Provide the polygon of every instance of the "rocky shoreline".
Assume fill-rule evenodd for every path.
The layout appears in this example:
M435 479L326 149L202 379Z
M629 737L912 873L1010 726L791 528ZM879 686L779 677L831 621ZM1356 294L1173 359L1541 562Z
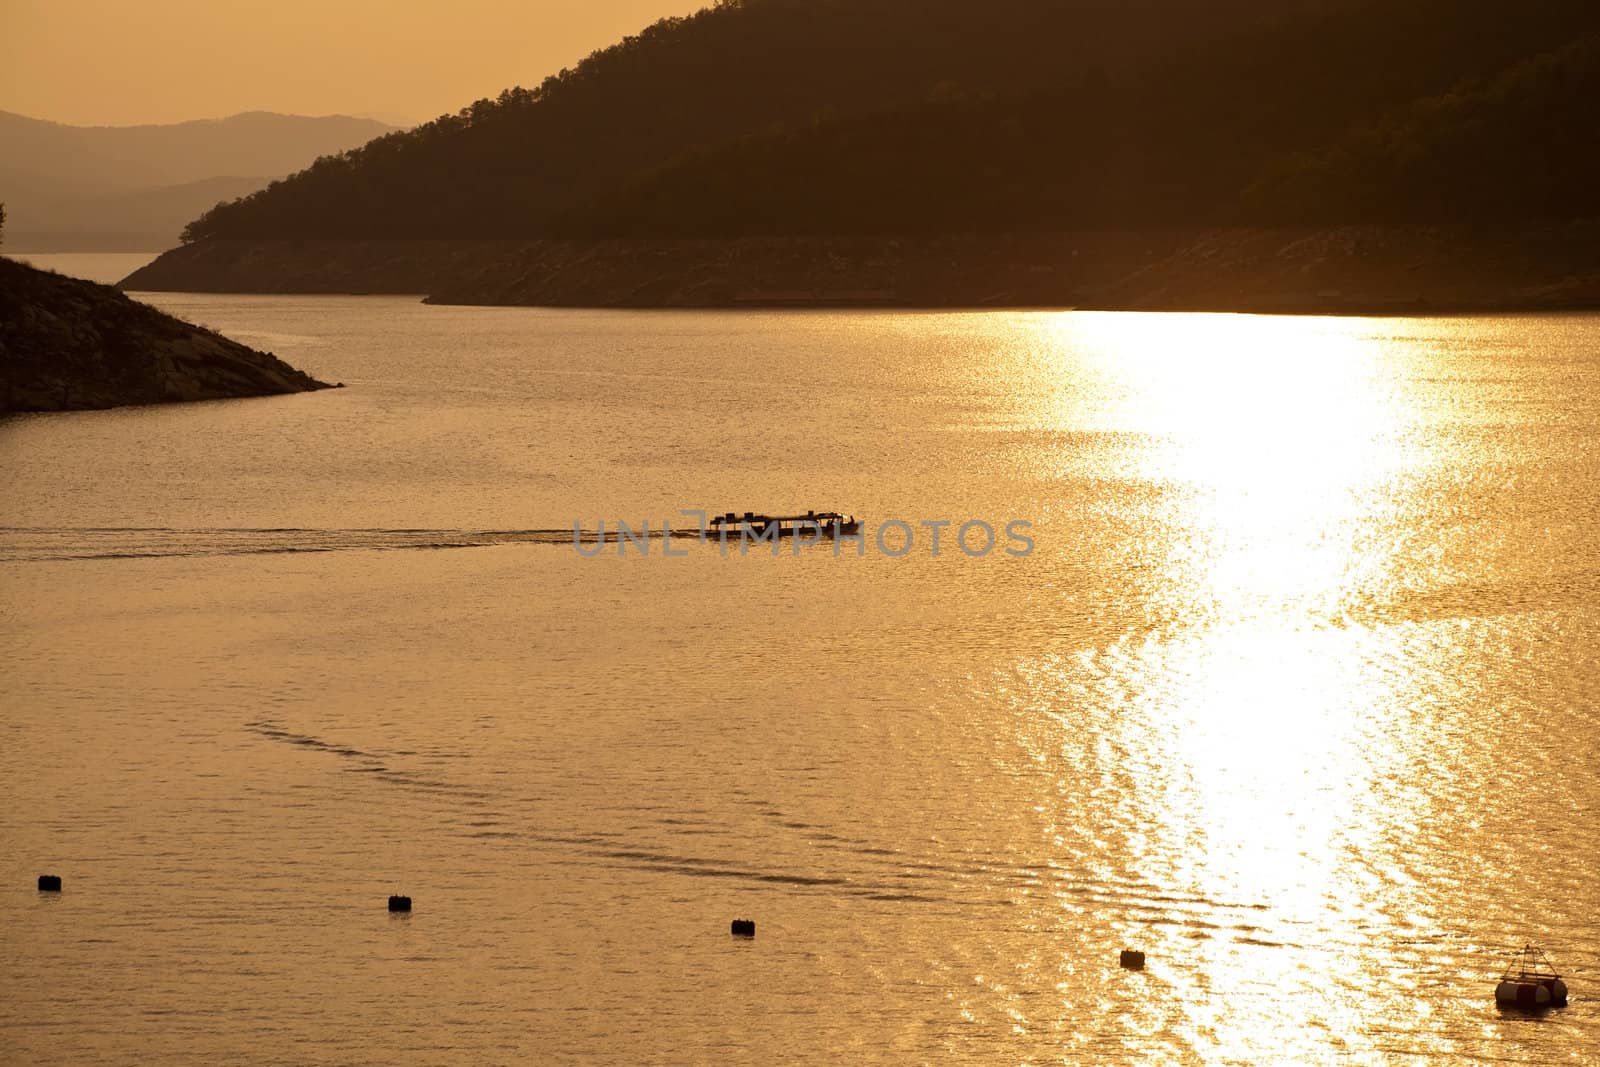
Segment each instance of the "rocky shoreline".
M330 387L269 354L260 352L128 298L115 288L68 277L0 258L0 413L59 411L295 393Z
M1053 234L867 238L622 239L598 241L209 241L173 249L120 283L128 290L422 295L431 303L614 308L859 307L945 308L1028 307L1344 314L1536 311L1600 308L1600 219L1495 228L1390 226L1083 231Z

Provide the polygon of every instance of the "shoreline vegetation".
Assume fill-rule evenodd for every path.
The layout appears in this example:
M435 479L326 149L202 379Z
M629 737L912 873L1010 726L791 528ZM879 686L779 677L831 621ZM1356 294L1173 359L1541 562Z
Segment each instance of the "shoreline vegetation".
M135 301L112 287L41 270L0 256L0 414L102 409L110 407L287 394L331 387L274 357Z
M982 234L893 237L618 238L599 240L207 240L172 249L119 283L126 290L163 291L419 295L436 304L616 308L925 308L1074 307L1085 309L1337 314L1408 314L1600 310L1600 222L1599 218L1490 225L1373 225L1081 230L1027 235Z

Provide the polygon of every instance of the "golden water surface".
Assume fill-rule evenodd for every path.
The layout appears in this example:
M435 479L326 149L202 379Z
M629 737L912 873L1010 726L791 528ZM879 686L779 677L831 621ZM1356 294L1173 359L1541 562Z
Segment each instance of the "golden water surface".
M6 489L0 549L0 1061L9 1062L1216 1063L1593 1062L1600 1059L1599 644L1600 317L1334 319L1061 313L614 313L424 307L401 299L160 296L155 301L350 387L306 396L0 422ZM680 510L851 510L867 520L869 552L727 553L693 542L581 556L569 531L675 518ZM1574 990L1570 1007L1535 1019L1499 1013L1491 995L1505 952L1542 942ZM1032 522L1032 555L967 557L949 539L966 520ZM870 541L889 518L915 527L913 550L893 559ZM951 520L937 556L920 522ZM754 942L727 936L733 917L757 920ZM1144 972L1119 969L1122 947L1148 953ZM389 892L413 896L409 918L385 912ZM34 891L43 872L64 877L59 898Z

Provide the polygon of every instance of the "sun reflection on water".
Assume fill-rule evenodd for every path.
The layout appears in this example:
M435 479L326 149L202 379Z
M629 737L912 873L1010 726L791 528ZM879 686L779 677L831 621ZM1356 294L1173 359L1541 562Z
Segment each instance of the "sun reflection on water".
M1154 927L1134 914L1118 922L1131 940L1156 944L1184 966L1156 970L1171 1005L1183 1005L1181 1022L1147 1004L1130 1005L1129 1048L1158 1021L1208 1057L1234 1062L1326 1057L1331 1037L1357 1031L1349 1021L1385 964L1366 932L1381 914L1426 928L1426 909L1380 854L1394 844L1382 839L1369 807L1410 758L1409 676L1386 666L1394 654L1351 618L1355 608L1388 595L1385 588L1404 567L1391 518L1403 505L1403 473L1421 461L1405 435L1418 416L1381 322L1231 316L1127 316L1070 314L1036 322L1035 369L1048 373L1053 358L1059 391L1033 394L1029 425L1041 431L1095 430L1134 437L1133 469L1100 474L1159 488L1159 501L1139 538L1166 550L1123 581L1151 607L1148 626L1048 666L1060 756L1075 769L1060 799L1070 809L1087 774L1113 780L1126 793L1104 834L1119 835L1128 866L1167 897L1206 903L1204 922L1186 908ZM1089 752L1076 735L1087 718L1100 740ZM1103 384L1087 394L1073 381L1087 370ZM1374 1055L1350 1042L1343 1055Z
M1147 482L1174 487L1164 519L1179 533L1165 566L1162 594L1175 614L1230 623L1262 615L1337 613L1353 591L1367 592L1384 570L1380 531L1389 501L1385 487L1409 459L1400 429L1408 421L1388 348L1369 320L1306 320L1228 316L1087 316L1061 319L1062 342L1071 350L1094 352L1098 361L1115 361L1128 387L1101 417L1118 430L1149 436L1138 476Z

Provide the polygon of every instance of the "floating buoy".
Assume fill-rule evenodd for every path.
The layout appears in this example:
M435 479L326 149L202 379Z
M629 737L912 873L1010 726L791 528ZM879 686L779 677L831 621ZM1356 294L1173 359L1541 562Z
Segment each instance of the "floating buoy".
M408 896L391 895L388 899L388 910L391 912L410 912L412 909L412 899Z
M751 920L734 919L731 924L731 935L736 936L750 938L755 938L755 922Z
M1519 982L1504 980L1496 988L1496 1002L1503 1006L1527 1009L1551 1006L1552 1000L1551 991L1543 985L1535 982Z
M1125 949L1120 952L1119 962L1122 968L1132 970L1142 970L1145 965L1145 952Z
M62 882L60 877L56 875L39 875L37 882L38 891L43 892L61 892L62 886Z
M1529 943L1512 961L1496 987L1495 998L1498 1006L1526 1011L1535 1011L1552 1007L1561 1007L1567 1005L1568 993L1566 985L1542 951Z

